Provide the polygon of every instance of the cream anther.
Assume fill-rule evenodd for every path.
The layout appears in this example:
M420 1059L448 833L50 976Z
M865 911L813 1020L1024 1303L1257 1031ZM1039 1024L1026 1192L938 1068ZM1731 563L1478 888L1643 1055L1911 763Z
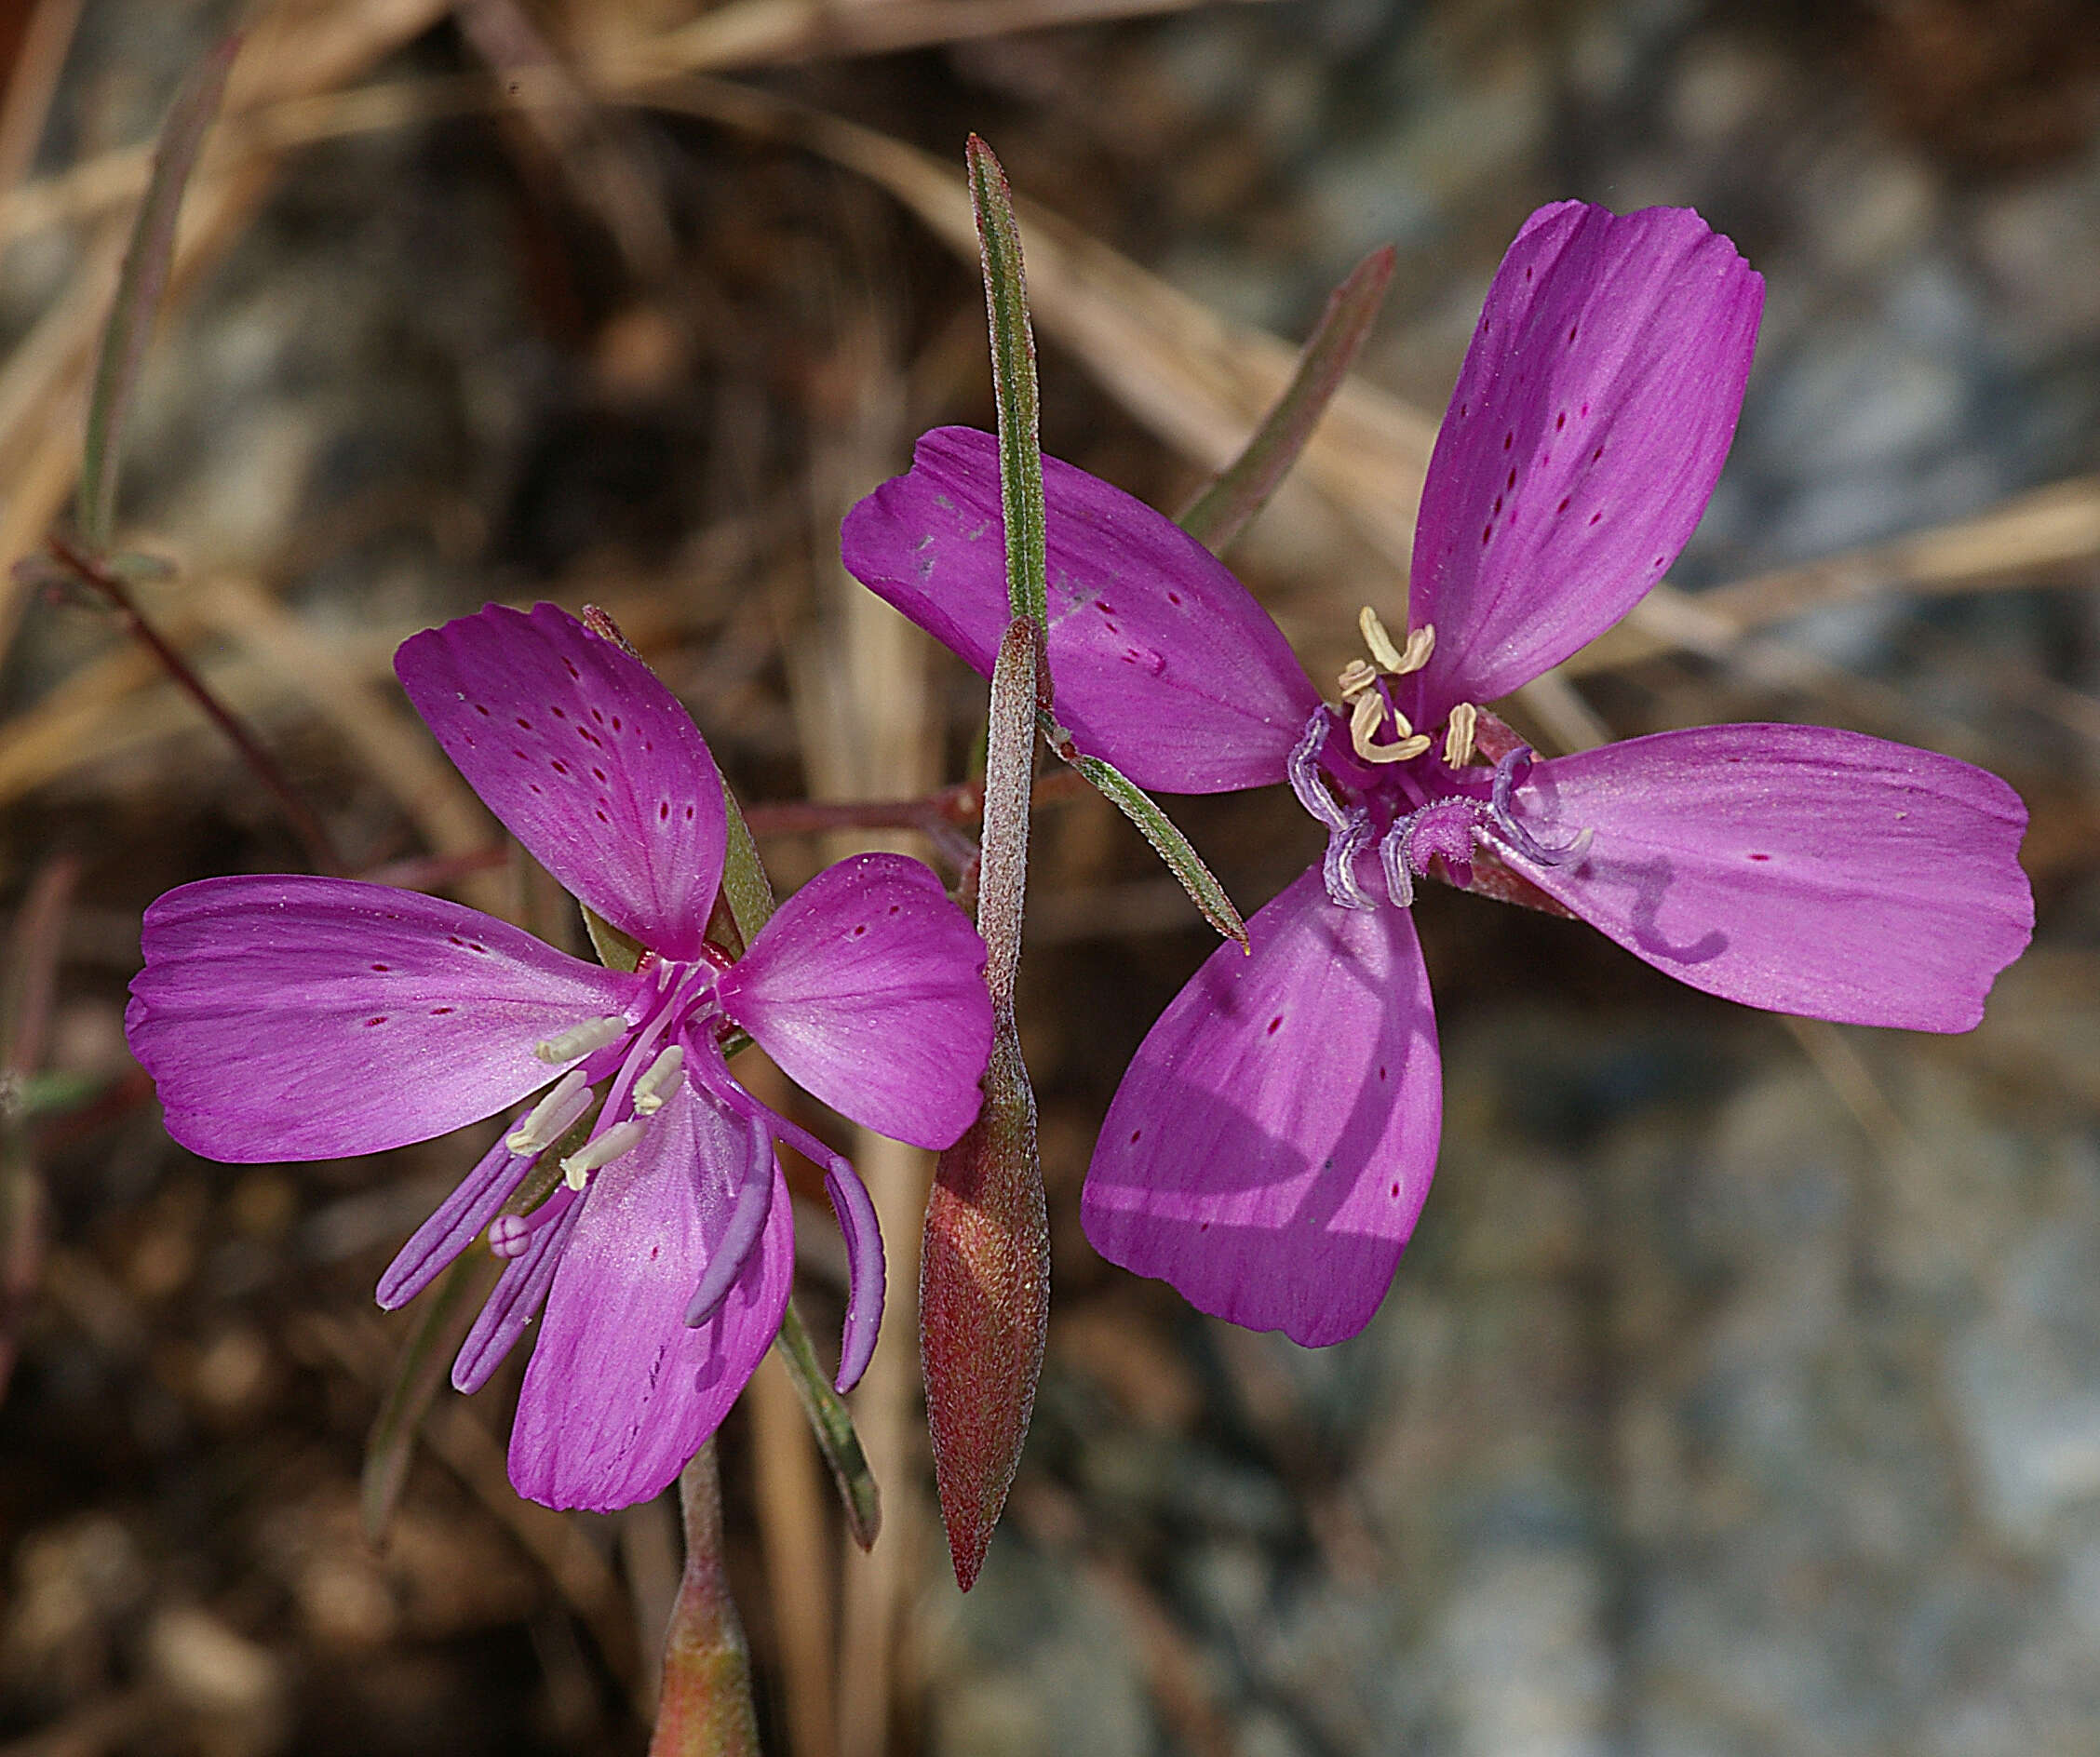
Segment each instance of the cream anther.
M682 1070L684 1052L681 1046L673 1045L665 1049L634 1084L633 1109L637 1117L650 1117L661 1108L670 1089L674 1087Z
M591 1091L581 1068L565 1073L515 1131L506 1136L505 1145L511 1153L522 1156L538 1153L560 1139L590 1107Z
M1447 765L1454 769L1461 767L1470 761L1474 752L1478 709L1471 703L1460 703L1452 708L1447 719L1444 759Z
M627 1029L626 1020L617 1016L608 1016L585 1021L535 1046L534 1054L544 1062L554 1065L572 1062L618 1039Z
M1427 663L1434 645L1435 634L1433 624L1410 631L1404 646L1396 646L1373 607L1366 606L1359 612L1359 628L1375 667L1387 675L1405 676L1420 670Z
M1382 697L1374 691L1357 697L1351 715L1351 737L1353 748L1364 760L1382 764L1410 759L1426 752L1433 743L1427 736L1416 734L1407 719L1396 709L1388 710ZM1399 738L1397 743L1382 744L1374 741L1389 712Z
M1375 667L1362 659L1351 661L1339 676L1338 686L1340 698L1345 703L1353 702L1373 687L1379 675Z
M1377 666L1389 674L1400 675L1403 671L1402 657L1374 608L1366 605L1360 610L1359 624L1361 635Z
M589 1174L630 1151L640 1142L646 1132L646 1123L631 1117L592 1139L583 1147L561 1161L562 1175L571 1188L582 1190Z

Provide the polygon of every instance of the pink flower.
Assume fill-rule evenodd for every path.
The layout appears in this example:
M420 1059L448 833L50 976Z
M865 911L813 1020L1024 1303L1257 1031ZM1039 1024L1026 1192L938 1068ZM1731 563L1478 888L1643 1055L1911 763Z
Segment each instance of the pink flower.
M1420 877L1552 901L1690 986L1761 1008L1865 1024L1953 1032L1976 1024L1991 980L2027 943L2033 903L2015 856L2026 813L2002 781L1957 760L1845 731L1764 724L1671 731L1541 762L1478 707L1541 674L1617 622L1661 579L1703 513L1733 433L1762 304L1762 280L1689 210L1651 209L1625 217L1571 202L1532 215L1497 273L1434 449L1420 513L1404 637L1366 615L1367 655L1341 677L1342 707L1324 704L1273 624L1217 559L1154 511L1074 468L1045 460L1055 708L1079 748L1164 791L1211 792L1286 782L1327 834L1326 857L1251 919L1252 956L1220 948L1156 1022L1111 1104L1092 1160L1082 1209L1090 1240L1112 1261L1170 1281L1205 1311L1319 1345L1355 1334L1379 1306L1429 1188L1440 1124L1439 1066L1431 996L1408 906ZM913 469L856 506L844 526L846 565L867 584L987 672L1005 617L995 442L989 436L948 429L922 439Z
M793 1269L790 1205L773 1148L785 1139L824 1164L852 1266L841 1388L857 1379L873 1348L882 1301L882 1252L871 1202L849 1163L743 1092L724 1065L721 1039L740 1026L808 1092L851 1119L918 1146L949 1146L975 1116L992 1029L981 941L926 867L898 855L867 855L834 865L788 900L734 964L703 938L726 855L725 808L713 758L689 717L646 666L550 605L527 614L494 606L404 643L396 667L414 705L478 794L532 854L581 901L645 948L631 974L583 963L478 910L376 884L303 877L224 878L181 887L149 908L126 1028L133 1052L158 1084L171 1135L200 1155L236 1162L357 1155L430 1138L536 1098L404 1249L379 1284L389 1309L417 1294L484 1229L508 1265L456 1361L453 1384L477 1389L545 1306L513 1428L509 1470L518 1492L553 1506L612 1509L655 1495L717 1427L779 1328ZM543 1153L589 1114L601 1085L603 1103L551 1195L529 1215L498 1214Z

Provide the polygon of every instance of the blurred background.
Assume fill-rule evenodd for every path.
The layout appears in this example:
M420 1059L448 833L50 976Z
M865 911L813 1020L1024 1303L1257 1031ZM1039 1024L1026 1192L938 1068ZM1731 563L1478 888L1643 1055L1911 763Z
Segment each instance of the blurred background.
M992 416L960 150L983 132L1022 195L1049 449L1173 511L1245 437L1331 285L1369 248L1399 246L1387 313L1318 442L1232 557L1324 683L1353 651L1359 604L1398 618L1420 470L1491 270L1526 212L1547 199L1693 204L1768 277L1766 326L1732 461L1672 587L1509 712L1545 746L1730 718L1805 718L1906 740L1992 766L2026 797L2039 931L1974 1034L1947 1039L1785 1023L1684 990L1582 927L1434 888L1416 909L1441 1008L1447 1115L1439 1177L1388 1302L1362 1336L1321 1353L1221 1326L1091 1255L1076 1197L1097 1120L1142 1030L1215 942L1124 824L1093 798L1039 814L1023 997L1057 1253L1051 1352L1025 1463L977 1589L956 1593L931 1505L909 1295L928 1162L810 1113L877 1186L900 1296L856 1412L887 1501L875 1554L851 1549L785 1382L769 1364L723 1433L733 1574L754 1648L768 1750L788 1757L1252 1757L2088 1753L2100 1748L2100 15L2088 0L1317 0L1204 6L1133 0L15 0L0 20L0 560L34 551L73 491L88 366L156 127L182 76L230 25L252 26L187 205L170 297L127 445L121 541L175 563L138 601L271 748L351 869L430 885L578 945L573 915L453 776L393 686L395 644L491 598L604 604L688 704L747 801L899 797L960 776L983 687L841 574L837 521L934 424ZM671 1509L565 1517L518 1503L501 1465L518 1363L474 1401L438 1394L380 1542L359 1512L365 1443L420 1315L371 1307L378 1269L483 1145L479 1131L372 1160L223 1168L173 1147L119 1032L141 907L187 878L310 864L272 798L118 621L89 598L21 579L0 588L0 1753L639 1752L678 1547ZM1318 833L1286 796L1174 803L1248 913L1302 867ZM802 1297L820 1338L835 1334L842 1251L816 1208L801 1225ZM855 844L767 825L762 846L783 888Z

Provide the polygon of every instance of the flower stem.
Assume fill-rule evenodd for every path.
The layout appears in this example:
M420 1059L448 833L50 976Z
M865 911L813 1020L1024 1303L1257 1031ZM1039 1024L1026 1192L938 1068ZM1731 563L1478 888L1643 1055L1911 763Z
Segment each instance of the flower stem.
M723 1563L720 1475L711 1439L685 1468L678 1483L686 1556L679 1591L666 1635L658 1716L650 1749L651 1757L758 1757L759 1748L747 1644L730 1592Z

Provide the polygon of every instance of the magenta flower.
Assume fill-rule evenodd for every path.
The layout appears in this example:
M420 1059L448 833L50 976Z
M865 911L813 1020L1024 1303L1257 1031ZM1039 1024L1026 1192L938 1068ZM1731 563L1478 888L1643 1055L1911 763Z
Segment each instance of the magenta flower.
M181 887L149 908L126 1028L133 1052L157 1083L171 1135L198 1154L236 1162L363 1154L439 1135L538 1096L411 1240L379 1282L379 1304L392 1309L422 1290L484 1229L507 1266L456 1360L453 1385L477 1389L545 1306L511 1434L510 1477L521 1494L553 1506L612 1509L653 1496L670 1482L717 1426L779 1329L793 1269L790 1203L773 1149L786 1140L821 1163L846 1238L852 1281L840 1378L843 1389L866 1368L881 1319L884 1264L872 1205L850 1163L744 1092L725 1066L721 1039L741 1026L806 1091L859 1123L928 1148L949 1146L975 1118L992 1028L981 941L927 867L896 855L872 854L837 864L787 900L734 965L704 937L726 856L725 806L712 757L689 717L646 666L552 605L526 614L494 606L404 643L396 668L414 705L469 782L528 851L578 899L646 948L631 974L583 963L478 910L376 884L303 877L224 878ZM498 1214L539 1158L588 1115L605 1081L602 1106L549 1198L525 1216Z
M1762 280L1689 210L1652 209L1624 217L1570 202L1534 214L1498 270L1434 451L1420 514L1404 640L1364 613L1367 655L1341 675L1341 706L1324 704L1268 616L1213 556L1152 510L1076 469L1046 460L1052 667L1057 713L1078 744L1151 788L1203 793L1286 782L1328 836L1325 858L1252 918L1250 956L1220 947L1153 1026L1112 1102L1093 1157L1082 1210L1089 1238L1109 1259L1172 1282L1203 1310L1317 1346L1355 1334L1379 1306L1427 1191L1441 1118L1432 999L1408 906L1423 875L1573 913L1657 968L1709 992L1762 1008L1865 1024L1953 1032L1976 1024L1990 983L2029 938L2032 897L2015 857L2026 814L2011 787L1960 761L1845 731L1762 724L1671 731L1541 761L1478 706L1539 676L1619 620L1666 570L1702 516L1731 439L1761 310ZM947 429L922 439L913 469L856 506L844 526L844 559L856 577L986 671L1005 622L995 442L986 435Z

